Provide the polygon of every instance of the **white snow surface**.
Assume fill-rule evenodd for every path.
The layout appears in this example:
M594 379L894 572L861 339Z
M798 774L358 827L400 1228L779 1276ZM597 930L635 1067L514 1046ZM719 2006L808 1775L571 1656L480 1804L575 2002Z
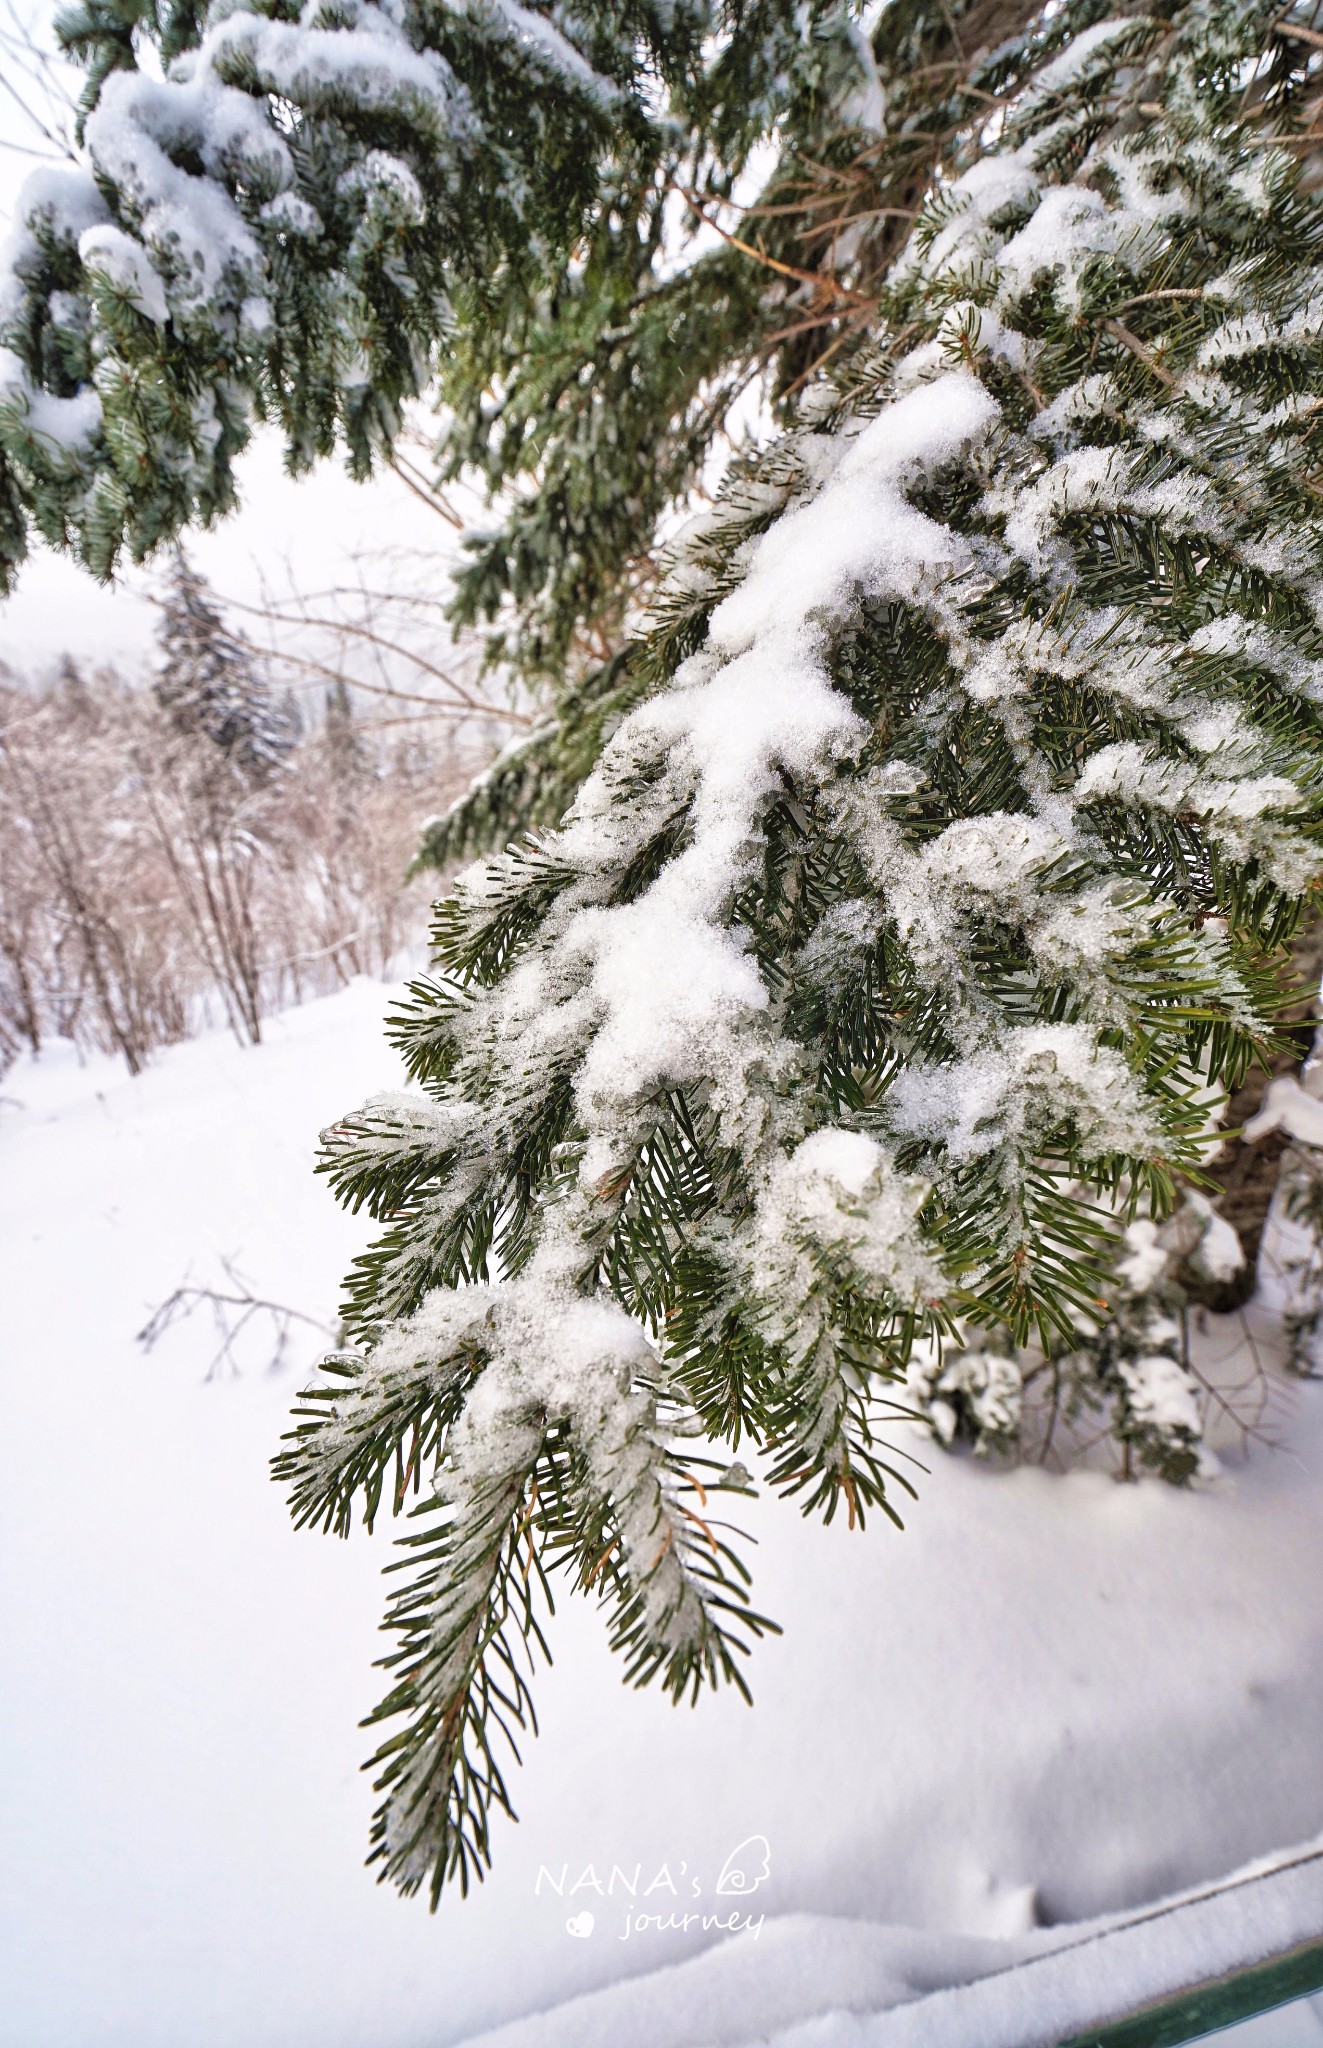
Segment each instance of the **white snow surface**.
M0 2044L24 2048L447 2048L499 2027L501 2048L711 2047L771 2039L789 2048L1027 2043L1131 1988L1143 1996L1261 1954L1323 1928L1323 1860L1280 1854L1323 1831L1323 1387L1300 1385L1276 1435L1200 1492L990 1469L896 1433L928 1466L904 1531L821 1529L774 1500L735 1509L757 1536L755 1600L786 1629L755 1653L753 1711L729 1694L684 1711L622 1687L597 1613L567 1596L551 1632L557 1665L536 1678L542 1730L512 1780L522 1824L497 1826L495 1874L469 1902L447 1899L437 1917L377 1886L361 1867L373 1794L358 1768L371 1743L355 1722L376 1701L387 1540L294 1534L265 1468L316 1340L273 1375L257 1343L237 1376L206 1377L210 1331L194 1321L144 1356L133 1334L184 1275L215 1282L228 1254L258 1291L330 1319L341 1272L368 1234L310 1174L316 1130L394 1076L379 1028L389 992L362 984L271 1021L267 1045L243 1051L219 1032L166 1052L141 1079L58 1046L0 1079L4 1434L0 1497L0 1727L7 1851L0 1880ZM1291 1867L1173 1915L1141 1909L1265 1856ZM1089 1922L1111 1914L1135 1923L1098 1948Z

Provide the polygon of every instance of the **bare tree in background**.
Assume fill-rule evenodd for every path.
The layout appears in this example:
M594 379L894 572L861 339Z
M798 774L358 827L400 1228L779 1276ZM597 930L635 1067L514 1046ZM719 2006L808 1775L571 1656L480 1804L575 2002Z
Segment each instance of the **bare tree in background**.
M255 1041L271 1008L333 990L358 974L382 975L422 927L432 888L407 876L422 821L464 781L446 738L425 722L382 733L357 717L347 688L332 696L272 771L248 777L203 733L182 731L151 690L104 672L91 690L71 666L58 680L38 689L0 680L0 1053L7 1057L57 1036L121 1055L136 1074L155 1049L202 1026L219 1007L243 1042Z
M181 1036L187 1025L186 949L169 901L168 879L147 828L143 784L133 758L141 708L113 678L99 678L95 693L86 689L77 671L69 667L55 685L36 695L9 686L0 705L0 812L4 825L0 870L0 926L6 934L8 1031L38 1048L44 1032L68 1035L122 1053L131 1072L138 1072L155 1046Z
M0 0L0 100L3 104L3 117L0 121L0 149L15 157L57 162L74 159L74 109L79 87L77 74L50 48L45 15L21 8L14 0Z
M456 643L447 614L448 597L443 561L431 550L393 548L352 552L337 582L311 591L302 587L288 563L279 588L267 577L257 602L229 599L232 609L245 615L267 663L296 691L336 690L343 686L369 706L376 729L399 729L418 719L449 732L452 744L476 766L495 744L536 722L537 708L513 680L484 668L485 644L479 639Z

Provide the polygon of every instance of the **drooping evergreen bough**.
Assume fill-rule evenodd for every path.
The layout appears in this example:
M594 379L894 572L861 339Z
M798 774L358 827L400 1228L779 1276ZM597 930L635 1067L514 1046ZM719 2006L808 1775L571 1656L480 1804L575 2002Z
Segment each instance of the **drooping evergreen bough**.
M1149 13L1066 6L1018 28L994 91L979 84L911 233L840 327L831 377L814 380L793 430L734 480L679 550L651 623L554 728L546 774L583 782L564 821L466 873L437 912L435 964L394 1025L417 1089L373 1102L326 1137L335 1188L387 1226L351 1277L346 1335L279 1462L299 1519L337 1529L418 1496L394 1602L374 1856L404 1890L482 1875L494 1809L509 1807L501 1742L532 1722L529 1670L557 1569L604 1601L629 1678L659 1678L677 1698L732 1679L763 1629L723 1507L749 1485L744 1458L808 1511L897 1514L887 1414L924 1401L945 1431L993 1441L1014 1424L1017 1346L1097 1379L1135 1456L1182 1478L1197 1459L1197 1420L1169 1314L1172 1255L1224 1268L1232 1255L1195 1194L1216 1103L1271 1046L1279 960L1316 886L1323 653L1319 530L1323 216L1296 172L1312 119L1318 31L1273 9L1196 0ZM910 105L878 145L887 174L931 181L932 158L906 156L922 50L899 35L878 72L874 119ZM387 283L364 273L312 338L424 299L431 272L402 261ZM546 49L549 16L476 6L443 17L503 52ZM307 377L322 423L385 418L366 340L362 380ZM213 354L174 342L173 368L205 406L246 327L232 321ZM544 133L563 139L594 103L558 42ZM495 581L553 646L537 568L521 588L497 547ZM128 493L95 443L67 507ZM271 20L238 12L205 35L265 53ZM283 274L316 299L323 273L302 256ZM882 14L917 35L946 8ZM212 501L192 481L161 520ZM287 78L294 127L310 87Z
M1319 211L1246 103L1267 32L1242 6L1096 22L1040 68L970 168L936 194L888 278L876 334L795 431L734 486L681 552L640 655L653 687L616 729L563 824L466 873L437 913L435 977L418 983L394 1030L421 1092L378 1100L328 1134L328 1169L339 1192L388 1224L350 1284L353 1336L282 1460L299 1516L343 1527L361 1489L369 1511L424 1490L397 1600L375 1854L405 1888L481 1868L491 1806L507 1800L493 1733L532 1713L517 1653L554 1566L604 1598L630 1677L658 1675L677 1696L739 1669L757 1617L719 1507L742 1483L689 1448L754 1445L770 1483L820 1512L893 1512L899 1477L880 1430L890 1403L940 1394L933 1376L1034 1339L1049 1359L1090 1361L1135 1457L1184 1478L1198 1459L1198 1418L1165 1293L1173 1251L1235 1261L1196 1196L1159 1233L1206 1152L1210 1104L1270 1042L1277 950L1298 921L1316 876L1323 660L1317 475L1323 300Z
M647 551L658 514L688 483L781 316L765 291L770 275L722 243L694 263L675 263L676 210L726 192L759 141L826 140L870 100L872 60L849 10L832 1L626 0L537 9L506 0L348 0L197 7L188 0L72 0L57 22L66 50L87 68L82 127L86 165L35 173L22 194L0 306L0 572L13 571L33 528L107 574L124 549L141 558L191 519L211 520L234 503L233 463L256 418L278 425L296 471L342 444L358 475L390 449L405 401L438 388L450 406L447 462L473 465L494 487L536 479L498 529L477 541L460 608L475 617L519 602L519 653L529 668L557 667L578 619L611 612L621 564Z

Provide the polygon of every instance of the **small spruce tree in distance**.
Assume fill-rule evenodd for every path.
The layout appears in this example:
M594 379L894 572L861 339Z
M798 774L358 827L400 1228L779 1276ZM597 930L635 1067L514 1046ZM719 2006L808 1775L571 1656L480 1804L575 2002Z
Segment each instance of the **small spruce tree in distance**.
M602 1602L627 1676L687 1698L742 1671L762 1619L722 1506L748 1486L743 1455L808 1512L898 1515L884 1422L947 1342L986 1331L985 1369L946 1391L993 1431L1009 1346L1095 1355L1136 1453L1184 1477L1194 1452L1184 1389L1145 1258L1206 1154L1209 1104L1271 1050L1280 958L1316 887L1323 665L1318 423L1323 402L1323 214L1298 175L1312 120L1318 36L1304 14L1204 0L1109 12L1069 0L993 44L973 32L1005 18L970 8L951 84L947 11L916 3L883 11L870 56L879 179L909 177L919 212L857 304L836 308L832 353L777 443L746 462L678 550L649 620L594 676L578 670L542 757L487 785L493 811L577 784L565 816L465 872L437 911L434 961L392 1026L417 1088L374 1101L327 1133L325 1167L339 1193L385 1226L350 1278L346 1334L278 1462L299 1520L339 1530L415 1499L391 1609L373 1857L405 1891L482 1875L513 1741L532 1720L531 1669L557 1570ZM248 402L271 408L309 453L340 424L361 456L421 369L415 352L487 292L508 341L520 290L545 364L551 290L484 215L484 97L533 64L529 164L499 126L510 207L543 206L541 252L565 247L567 167L652 163L624 213L579 214L591 270L658 171L640 79L653 64L714 150L726 127L699 11L654 16L609 10L537 14L490 5L447 13L446 106L425 164L409 137L437 101L430 27L366 7L355 18L391 49L375 98L264 14L176 24L187 91L279 92L324 144L317 234L296 207L269 128L206 129L191 176L223 191L233 163L271 163L278 287L245 313L256 265L235 261L228 326L160 266L167 183L116 182L101 99L87 126L105 208L76 247L93 270L105 412L42 473L37 323L10 387L11 505L100 548L127 531L134 546L223 498L213 460ZM512 542L493 549L495 610L510 600L523 660L573 663L544 606L573 584ZM125 481L128 419L182 421L176 490ZM857 52L857 24L843 4L803 16L749 10L775 40ZM51 233L16 265L31 296L69 245ZM766 128L792 67L766 64ZM913 95L961 109L928 131ZM937 158L906 152L917 127L940 136ZM70 356L68 407L92 388ZM134 108L164 106L129 69ZM247 334L244 378L222 378ZM681 21L701 56L674 56Z
M211 591L180 546L175 549L169 566L158 634L163 660L154 680L155 697L177 731L207 740L244 778L260 779L283 761L298 735L293 708L277 699L259 670L253 649L226 629Z

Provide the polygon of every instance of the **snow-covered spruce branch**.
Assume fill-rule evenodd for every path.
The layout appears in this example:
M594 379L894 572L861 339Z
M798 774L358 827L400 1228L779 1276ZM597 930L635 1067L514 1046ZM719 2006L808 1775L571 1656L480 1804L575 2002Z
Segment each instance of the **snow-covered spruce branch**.
M275 1459L274 1478L290 1485L290 1508L296 1527L316 1524L343 1537L349 1533L360 1496L362 1520L369 1531L374 1525L387 1472L394 1466L392 1511L398 1515L411 1488L416 1496L424 1476L439 1462L447 1431L460 1411L467 1388L482 1359L471 1352L457 1352L440 1367L431 1361L401 1363L397 1342L394 1358L348 1353L329 1353L318 1369L332 1384L315 1384L304 1391L294 1411L296 1427L289 1437L291 1448Z
M167 80L108 79L87 130L102 182L61 186L19 244L3 425L10 553L30 516L100 564L228 501L228 465L254 404L282 422L297 462L344 436L361 468L444 346L470 376L451 452L494 486L537 475L528 522L478 544L465 600L555 666L604 601L622 633L636 587L621 580L725 415L702 395L787 322L790 284L845 309L797 421L688 533L622 672L559 702L558 735L490 786L548 828L465 874L437 915L434 964L393 1025L418 1095L347 1120L327 1137L331 1180L386 1226L351 1278L341 1385L310 1402L281 1469L314 1520L433 1487L405 1593L377 1851L405 1886L480 1874L504 1788L491 1745L531 1719L520 1645L538 1638L539 1559L607 1592L629 1672L673 1684L736 1674L743 1582L702 1503L683 1498L686 1430L741 1446L812 1509L891 1512L902 1478L884 1442L913 1361L986 1330L989 1351L1034 1339L1054 1366L1099 1335L1128 1435L1179 1416L1178 1361L1147 1314L1102 1326L1125 1229L1160 1228L1206 1157L1218 1097L1272 1052L1282 953L1316 887L1323 736L1323 551L1317 518L1323 351L1323 213L1296 169L1319 61L1275 8L1202 0L1102 19L1086 0L1006 21L1005 55L978 53L931 122L916 118L918 58L952 48L960 0L897 0L853 72L872 119L924 131L926 156L878 138L879 191L924 198L908 240L867 285L819 292L795 249L724 250L667 296L650 268L659 228L666 148L641 126L652 31L611 43L611 6L517 17L503 7L214 20ZM695 119L681 154L701 156L741 103L770 134L807 44L858 45L848 8L748 10L775 31ZM89 9L88 48L127 67L122 25ZM580 786L565 816L538 808L541 777ZM701 102L714 74L656 57ZM717 17L684 15L698 49Z
M695 1468L708 1468L712 1483L743 1486L702 1458L685 1460L662 1440L686 1426L673 1404L663 1426L653 1386L657 1360L638 1327L617 1308L557 1285L542 1278L429 1295L416 1315L390 1332L368 1356L327 1360L336 1385L311 1390L275 1474L291 1485L295 1516L347 1533L356 1495L371 1525L388 1467L395 1464L394 1511L423 1486L422 1529L403 1538L405 1583L390 1604L386 1626L404 1639L383 1663L396 1679L373 1721L406 1720L376 1754L384 1800L375 1820L373 1859L408 1892L428 1880L434 1904L449 1877L466 1888L490 1860L489 1810L511 1808L495 1743L536 1722L524 1669L532 1646L544 1646L538 1608L551 1609L550 1571L561 1569L609 1604L612 1640L635 1684L658 1676L675 1697L725 1680L746 1689L738 1660L770 1624L748 1606L745 1569L707 1506L708 1493Z
M835 6L775 0L746 25L742 7L515 6L511 0L470 0L446 7L309 0L294 20L248 4L199 12L80 0L58 20L63 46L87 71L79 164L33 174L0 275L0 564L12 571L33 527L75 548L103 576L124 548L141 557L191 519L210 520L234 504L233 461L257 418L279 422L293 463L304 468L342 442L357 475L393 453L406 401L428 392L448 360L519 352L545 295L562 293L571 253L597 240L608 271L620 263L624 304L648 274L661 226L656 165L694 147L720 182L796 103L833 105L832 80L857 87L862 57ZM651 351L677 425L667 484L683 488L748 374L655 345ZM619 205L653 219L621 265L608 216ZM649 494L650 517L623 524L627 553L646 544L669 489ZM476 460L501 474L497 432ZM436 510L444 502L415 477L410 484ZM727 396L700 394L709 369ZM576 486L587 467L568 454ZM495 423L478 407L478 435Z
M408 1895L430 1878L434 1906L447 1879L457 1878L464 1893L490 1863L490 1818L493 1807L514 1814L495 1745L502 1742L518 1760L517 1731L537 1726L524 1666L541 1635L535 1601L543 1590L536 1556L526 1554L531 1470L518 1468L503 1480L487 1475L473 1498L450 1503L439 1528L407 1537L414 1577L392 1600L385 1624L403 1637L386 1668L405 1670L372 1717L381 1721L405 1714L407 1723L382 1743L372 1762L382 1770L375 1783L387 1795L374 1817L371 1860Z
M470 1781L440 1700L461 1668L484 1727L477 1648L509 1609L513 1532L558 1417L583 1455L609 1444L598 1569L622 1571L644 1618L636 1652L664 1669L687 1580L654 1611L638 1560L655 1561L662 1439L644 1424L648 1543L631 1545L625 1455L642 1383L658 1383L710 1436L766 1454L772 1482L821 1512L892 1511L903 1478L884 1440L912 1361L983 1324L991 1345L1034 1341L1058 1364L1096 1338L1122 1438L1178 1479L1196 1462L1180 1363L1153 1304L1115 1292L1127 1224L1158 1228L1206 1157L1217 1096L1271 1049L1279 959L1317 875L1323 645L1312 477L1323 361L1323 227L1286 158L1240 118L1247 12L1194 3L1169 24L1138 16L1090 27L1008 108L1000 142L928 206L888 285L879 335L680 549L643 656L654 682L618 725L562 824L465 873L437 915L434 964L392 1026L420 1095L329 1133L327 1171L390 1226L350 1282L349 1321L379 1356L419 1326L501 1332L447 1426L438 1493L457 1520L402 1608L409 1668L445 1673L406 1733L380 1849L404 1882L441 1869L442 1799ZM591 1360L564 1337L591 1318ZM1165 117L1126 123L1138 98Z

